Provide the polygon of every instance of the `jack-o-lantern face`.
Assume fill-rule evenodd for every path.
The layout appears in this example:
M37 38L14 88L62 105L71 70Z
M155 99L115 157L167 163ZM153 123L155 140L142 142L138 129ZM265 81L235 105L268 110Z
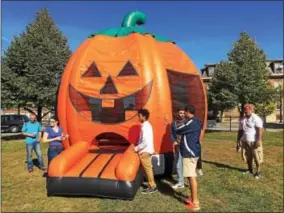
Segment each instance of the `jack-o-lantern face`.
M74 53L67 65L63 74L58 96L58 113L60 124L66 133L70 135L69 139L63 142L65 147L83 140L91 143L106 136L118 135L131 143L137 143L137 135L134 131L139 123L137 113L138 108L147 108L150 113L149 121L153 127L155 151L159 153L172 152L172 144L170 137L170 125L178 107L193 104L196 108L196 114L203 122L203 130L206 125L207 107L206 93L198 70L193 63L181 49L168 39L148 33L134 25L143 21L142 13L128 15L121 28L103 31L87 39Z
M100 123L109 124L113 124L123 122L127 120L132 118L137 115L137 110L145 106L150 96L153 83L153 81L151 81L142 88L133 93L123 97L105 98L100 98L86 95L81 92L77 90L70 84L69 89L70 99L73 105L80 114L87 119L91 121ZM120 94L114 82L112 77L109 75L106 79L104 85L100 88L99 93L101 96L106 95L115 95ZM128 61L123 67L116 78L120 78L129 77L131 81L131 77L140 77L130 61ZM93 62L83 74L81 78L93 78L97 79L99 78L103 78L95 62ZM91 112L91 116L84 116L83 111L87 111ZM126 113L130 114L130 116L126 117Z

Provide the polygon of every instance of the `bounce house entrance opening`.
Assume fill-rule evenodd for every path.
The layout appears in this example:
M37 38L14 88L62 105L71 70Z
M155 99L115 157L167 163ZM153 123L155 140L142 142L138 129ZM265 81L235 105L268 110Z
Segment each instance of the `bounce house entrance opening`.
M125 150L130 144L127 139L120 135L112 132L107 132L99 135L95 138L97 142L99 147L101 148L108 149L114 149Z
M170 85L170 89L172 102L172 114L174 118L176 114L179 107L184 107L190 104L194 105L196 109L196 113L195 114L199 119L204 120L205 112L205 99L203 91L203 86L198 75L189 74L178 72L171 70L167 70L169 85Z

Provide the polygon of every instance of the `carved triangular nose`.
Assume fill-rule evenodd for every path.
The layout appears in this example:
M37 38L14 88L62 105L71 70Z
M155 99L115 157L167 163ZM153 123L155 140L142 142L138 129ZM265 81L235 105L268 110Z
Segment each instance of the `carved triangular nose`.
M100 93L101 94L117 94L118 92L111 77L109 76L107 79L107 80L104 86L101 88Z

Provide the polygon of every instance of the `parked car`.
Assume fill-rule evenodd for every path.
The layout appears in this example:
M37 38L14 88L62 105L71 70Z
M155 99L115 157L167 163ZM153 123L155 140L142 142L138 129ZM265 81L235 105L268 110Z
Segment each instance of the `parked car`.
M24 123L29 121L29 118L25 115L18 115L12 114L14 115L1 115L1 132L5 132L16 133L20 132L22 127Z

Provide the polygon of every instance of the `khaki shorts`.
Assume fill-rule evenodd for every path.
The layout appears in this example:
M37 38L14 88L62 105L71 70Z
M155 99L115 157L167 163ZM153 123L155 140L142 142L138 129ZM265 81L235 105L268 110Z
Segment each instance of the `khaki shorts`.
M196 169L197 163L199 157L195 157L197 158L183 158L183 176L186 177L197 177Z
M255 143L257 142L242 141L242 158L246 163L248 160L250 161L254 160L253 159L259 164L263 163L263 149L261 144L258 148L255 148Z

